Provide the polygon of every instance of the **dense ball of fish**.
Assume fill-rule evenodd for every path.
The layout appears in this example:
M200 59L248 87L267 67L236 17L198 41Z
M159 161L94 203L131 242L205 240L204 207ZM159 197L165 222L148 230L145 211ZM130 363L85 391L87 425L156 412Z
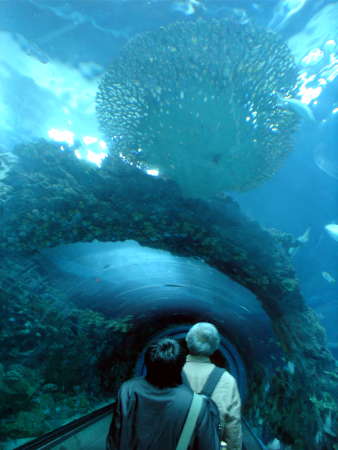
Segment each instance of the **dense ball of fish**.
M193 22L180 22L137 36L128 43L119 57L104 75L99 87L97 97L97 111L99 123L111 146L111 150L131 164L146 168L158 168L161 174L173 179L180 185L185 194L208 196L223 191L244 191L254 187L274 174L292 147L292 135L297 123L296 114L280 104L278 98L292 94L297 78L297 71L288 47L272 33L257 29L250 25L240 25L223 20L199 21Z

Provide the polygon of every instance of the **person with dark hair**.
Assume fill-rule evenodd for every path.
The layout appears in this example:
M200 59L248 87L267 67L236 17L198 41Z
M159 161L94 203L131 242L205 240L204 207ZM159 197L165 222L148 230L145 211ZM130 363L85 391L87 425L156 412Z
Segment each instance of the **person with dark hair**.
M186 336L186 341L189 352L186 363L183 370L183 374L186 378L187 384L197 393L201 393L209 396L217 406L219 411L222 440L226 442L228 450L242 450L241 402L236 380L227 370L216 367L211 361L210 357L218 348L220 344L220 337L217 329L213 324L205 322L200 322L191 327Z
M181 371L184 364L186 356L184 350L176 340L167 338L149 346L145 353L145 364L147 369L146 380L151 384L160 388L169 387L174 387L180 385L182 382L181 375Z
M149 346L145 354L146 376L133 378L123 383L120 388L114 407L113 416L107 439L107 450L219 450L220 444L218 433L219 417L217 409L211 399L193 393L191 389L182 383L181 371L185 362L185 352L178 342L173 339L165 338Z

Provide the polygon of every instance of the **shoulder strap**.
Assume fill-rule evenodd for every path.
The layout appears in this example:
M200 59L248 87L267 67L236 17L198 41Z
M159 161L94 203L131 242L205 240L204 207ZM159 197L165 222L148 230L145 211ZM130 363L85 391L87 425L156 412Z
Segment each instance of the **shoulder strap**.
M211 397L212 394L216 386L223 374L224 374L225 370L219 367L215 367L211 372L205 383L201 392L199 393L210 397Z
M194 393L190 407L185 421L184 426L182 431L177 445L176 450L184 450L188 449L194 429L195 429L196 422L202 407L203 397L199 395Z

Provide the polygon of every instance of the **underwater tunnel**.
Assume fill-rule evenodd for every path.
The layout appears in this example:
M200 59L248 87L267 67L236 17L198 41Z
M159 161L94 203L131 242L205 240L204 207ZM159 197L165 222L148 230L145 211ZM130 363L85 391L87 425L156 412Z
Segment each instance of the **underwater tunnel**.
M202 321L212 322L220 331L221 343L211 360L235 376L242 401L243 450L338 450L337 304L338 258L337 134L338 130L338 8L336 2L241 0L103 0L59 2L52 0L1 0L0 5L0 449L103 449L117 391L126 379L144 374L144 352L148 345L161 337L174 337L185 347L185 334L192 324Z
M221 334L220 348L213 356L213 361L218 365L226 368L236 378L243 403L247 395L249 366L265 359L260 353L263 346L266 353L274 351L273 334L265 314L254 296L249 291L198 259L177 257L168 252L140 246L135 240L115 243L94 242L64 245L43 251L34 259L35 269L44 275L44 281L57 286L78 303L101 312L107 317L129 317L134 315L138 317L136 329L132 328L118 345L123 348L114 350L121 352L135 347L136 339L139 352L132 365L133 375L144 375L144 350L151 342L164 337L172 337L183 342L189 327L198 320L209 320L216 324ZM19 447L28 449L39 448L104 448L104 441L111 418L111 404L88 414ZM261 449L266 448L243 417L244 449ZM117 344L110 342L111 347Z

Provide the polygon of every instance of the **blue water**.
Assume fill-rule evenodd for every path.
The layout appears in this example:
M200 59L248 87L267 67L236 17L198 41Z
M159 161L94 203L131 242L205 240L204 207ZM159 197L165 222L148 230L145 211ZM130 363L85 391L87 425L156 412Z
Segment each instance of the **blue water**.
M140 32L153 30L176 20L190 21L199 18L215 18L226 17L243 24L250 22L277 32L288 42L302 73L310 80L299 84L300 99L306 101L308 93L320 87L322 91L309 102L308 106L314 114L315 123L308 123L304 118L295 137L294 150L274 177L248 193L234 195L246 213L266 227L278 228L299 237L307 228L311 229L309 242L295 255L295 262L305 296L309 302L330 304L336 309L337 283L327 283L320 272L328 272L338 281L338 244L325 232L324 225L338 221L338 181L336 177L338 160L337 129L338 102L337 49L338 34L334 25L338 10L336 2L286 1L219 1L176 0L66 2L58 1L16 0L12 2L1 1L0 27L1 31L0 73L2 98L1 103L0 135L4 147L37 136L75 141L87 135L98 139L88 145L82 156L95 158L95 154L103 155L105 150L99 143L100 137L96 122L93 101L98 81L104 70L119 53L129 38ZM323 55L308 59L308 65L303 59L316 49L320 49ZM320 151L321 165L315 156Z
M62 146L68 143L78 157L100 166L107 153L107 144L99 128L95 112L95 97L98 85L106 69L120 54L126 43L138 33L152 31L176 21L193 21L197 19L228 18L240 25L252 24L278 33L288 45L294 57L300 75L295 96L300 122L299 128L294 136L294 148L274 176L248 192L219 192L220 196L230 194L239 204L244 212L263 227L279 229L300 238L309 228L309 238L293 257L294 263L304 298L317 312L326 330L330 349L337 357L338 277L338 241L327 233L324 226L338 222L338 5L337 1L285 0L230 1L224 0L79 0L66 2L61 0L1 0L0 5L0 157L11 150L14 145L37 138L52 139ZM64 270L79 276L85 265L78 266L71 247L68 264L62 263ZM89 283L94 293L101 291L102 280L91 266L87 276L95 277L99 285ZM166 253L175 286L178 263ZM250 297L242 310L238 310L238 324L245 309L254 303ZM245 300L245 295L229 288L237 303L240 296ZM5 156L1 161L1 177L7 167ZM159 289L158 296L166 301L163 289ZM152 314L151 297L148 310L143 314ZM83 281L80 287L84 292L87 286ZM141 278L146 278L148 273L145 268ZM111 286L105 286L107 292L111 295ZM151 255L156 264L157 253ZM210 307L206 299L205 311ZM87 295L91 301L91 291Z

